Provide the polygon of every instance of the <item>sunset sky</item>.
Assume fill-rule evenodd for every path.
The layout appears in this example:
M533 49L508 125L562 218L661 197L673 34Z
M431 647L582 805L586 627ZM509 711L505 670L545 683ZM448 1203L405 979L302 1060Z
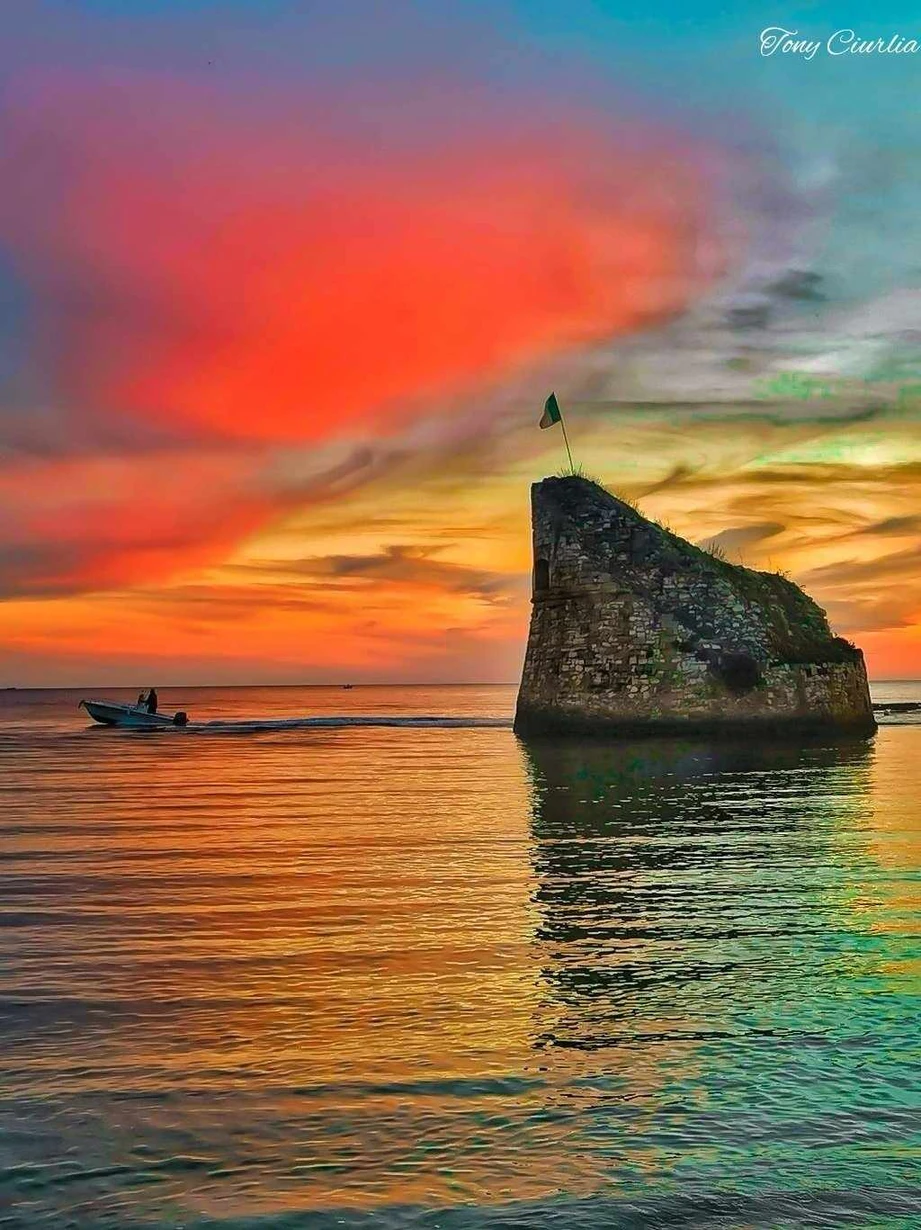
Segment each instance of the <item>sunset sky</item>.
M567 415L573 451L586 470L692 541L717 543L731 560L788 573L826 608L835 629L864 647L872 678L921 676L921 114L915 104L921 56L760 56L759 32L779 19L767 6L740 4L732 16L672 0L647 17L610 0L290 0L6 0L0 67L0 685L373 681L514 682L519 672L529 610L528 484L565 464L559 431L537 431L542 401L555 388ZM865 37L920 36L905 5L857 16L828 4L785 10L784 26L821 40L851 24Z

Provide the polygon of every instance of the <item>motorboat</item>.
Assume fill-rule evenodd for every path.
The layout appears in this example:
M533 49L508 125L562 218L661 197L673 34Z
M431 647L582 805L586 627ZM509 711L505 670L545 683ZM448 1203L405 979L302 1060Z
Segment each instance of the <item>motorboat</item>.
M146 707L103 700L82 699L77 706L83 708L93 720L102 725L138 729L159 729L173 727L182 727L188 724L188 715L181 710L172 715L149 712Z

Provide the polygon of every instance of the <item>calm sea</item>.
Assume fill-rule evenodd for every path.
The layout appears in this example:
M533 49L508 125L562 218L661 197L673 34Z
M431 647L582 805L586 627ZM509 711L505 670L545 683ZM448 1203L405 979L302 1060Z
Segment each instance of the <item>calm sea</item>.
M667 743L522 745L508 728L513 689L359 687L353 689L195 689L161 692L161 706L225 726L148 734L89 729L72 692L0 692L0 1226L20 1228L380 1227L507 1228L921 1226L921 899L921 726L918 712L895 710L874 741L775 748ZM455 718L448 724L308 726L290 719L319 715ZM921 686L889 684L875 690L882 701L921 701Z

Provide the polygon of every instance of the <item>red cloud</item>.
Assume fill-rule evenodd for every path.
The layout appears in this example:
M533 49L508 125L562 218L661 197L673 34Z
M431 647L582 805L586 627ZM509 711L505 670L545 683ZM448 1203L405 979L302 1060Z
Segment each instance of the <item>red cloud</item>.
M365 140L327 117L318 99L240 109L179 82L141 78L105 85L41 84L5 120L5 201L0 206L0 237L16 245L22 276L32 290L36 336L63 400L86 415L144 418L213 436L280 441L386 431L408 403L585 339L617 333L679 310L709 275L698 256L708 201L693 160L659 134L628 143L587 118L536 130L504 119L440 140L435 120L426 139L402 140L384 130Z
M389 435L412 415L433 414L431 395L464 387L567 345L629 329L679 310L712 273L698 253L717 250L704 225L709 205L695 158L657 132L613 133L594 116L523 125L513 113L458 124L463 105L447 126L416 111L404 131L364 110L305 95L261 103L154 76L109 77L99 73L88 81L49 76L13 85L0 118L0 239L27 291L32 365L50 384L57 422L67 427L51 448L66 453L68 439L92 453L94 440L116 441L121 458L77 457L0 470L0 511L20 527L0 555L0 594L60 593L153 582L225 557L239 541L306 496L261 481L266 444Z

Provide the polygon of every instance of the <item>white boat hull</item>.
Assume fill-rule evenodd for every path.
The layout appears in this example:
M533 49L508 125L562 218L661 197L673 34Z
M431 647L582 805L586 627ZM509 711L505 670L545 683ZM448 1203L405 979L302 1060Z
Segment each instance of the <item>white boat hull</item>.
M172 715L148 712L145 708L134 705L126 705L113 702L97 700L81 700L80 704L93 720L103 725L141 729L154 729L167 728L186 724L179 721Z

